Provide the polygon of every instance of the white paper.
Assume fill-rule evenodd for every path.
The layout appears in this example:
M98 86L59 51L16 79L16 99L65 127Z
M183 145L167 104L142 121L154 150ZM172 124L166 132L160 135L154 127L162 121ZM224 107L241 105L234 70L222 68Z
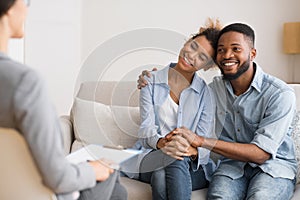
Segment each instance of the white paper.
M91 144L78 150L66 156L67 160L72 163L76 164L81 162L85 162L89 160L91 161L96 160L102 159L103 160L107 160L108 162L112 162L111 167L116 169L117 168L118 169L120 164L126 160L142 152L137 150L131 149L127 149L123 150L104 147L100 145L92 144Z

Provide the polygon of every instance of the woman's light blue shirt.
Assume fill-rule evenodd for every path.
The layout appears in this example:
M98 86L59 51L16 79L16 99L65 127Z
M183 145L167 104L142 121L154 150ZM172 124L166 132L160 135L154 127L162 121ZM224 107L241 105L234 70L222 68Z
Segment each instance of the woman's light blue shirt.
M212 97L211 90L204 81L196 73L190 86L182 91L179 100L177 116L177 127L181 127L183 126L189 129L199 135L207 137L213 137L215 108ZM140 107L141 123L139 131L139 142L144 148L155 149L159 138L163 137L161 134L159 124L163 124L163 122L159 121L158 112L161 107L168 97L170 92L170 88L168 84L168 74L170 65L159 71L153 72L151 78L145 77L148 82L147 86L141 89L140 96ZM193 162L192 168L196 171L201 163L206 175L207 179L210 180L210 176L215 169L215 165L209 157L210 155L210 151L203 148L198 148L198 162Z

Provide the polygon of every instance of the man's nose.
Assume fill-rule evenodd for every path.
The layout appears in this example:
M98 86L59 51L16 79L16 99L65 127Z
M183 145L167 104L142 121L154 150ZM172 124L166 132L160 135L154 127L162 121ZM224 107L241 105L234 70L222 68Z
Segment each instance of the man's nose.
M233 52L231 50L227 50L223 53L222 57L226 59L231 58L233 56Z

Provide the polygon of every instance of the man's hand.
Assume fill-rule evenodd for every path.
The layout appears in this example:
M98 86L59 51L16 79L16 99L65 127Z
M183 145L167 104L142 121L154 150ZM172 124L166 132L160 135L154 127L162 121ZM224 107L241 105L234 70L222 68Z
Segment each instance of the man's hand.
M198 155L198 149L192 146L190 146L188 150L188 156L193 157L197 157Z
M164 138L160 138L157 143L156 147L158 148L156 149L160 149L164 147L165 147L167 140Z
M178 135L174 135L169 139L168 139L163 148L160 149L166 154L174 158L179 160L183 160L183 157L186 156L190 156L192 152L189 151L191 151L190 147L191 147L187 140L184 138Z
M140 88L145 87L148 83L144 78L145 74L147 77L151 77L151 75L150 71L146 70L144 70L140 76L139 74L139 79L137 81L138 85L137 86L138 89L142 89ZM152 71L157 71L157 68L153 68Z
M171 135L177 134L181 136L187 140L191 146L196 147L194 148L200 147L202 146L204 139L203 137L199 136L190 130L185 127L180 127L182 128L177 128L171 132L172 134L166 136L167 139L171 137L173 136Z
M101 160L97 160L95 161L90 161L88 162L92 167L93 168L96 175L96 180L101 182L106 180L110 177L109 176L115 171L110 167L111 163Z

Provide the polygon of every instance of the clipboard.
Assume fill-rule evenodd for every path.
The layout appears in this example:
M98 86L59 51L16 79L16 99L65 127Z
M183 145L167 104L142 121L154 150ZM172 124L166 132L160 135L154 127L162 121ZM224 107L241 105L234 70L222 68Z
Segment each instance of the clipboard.
M106 160L113 162L109 165L113 168L119 170L122 163L127 160L141 153L143 151L132 149L124 149L120 147L116 146L106 146L95 144L90 144L66 156L66 159L70 162L74 164L79 164L77 163L83 162L97 160L101 159L105 161Z

